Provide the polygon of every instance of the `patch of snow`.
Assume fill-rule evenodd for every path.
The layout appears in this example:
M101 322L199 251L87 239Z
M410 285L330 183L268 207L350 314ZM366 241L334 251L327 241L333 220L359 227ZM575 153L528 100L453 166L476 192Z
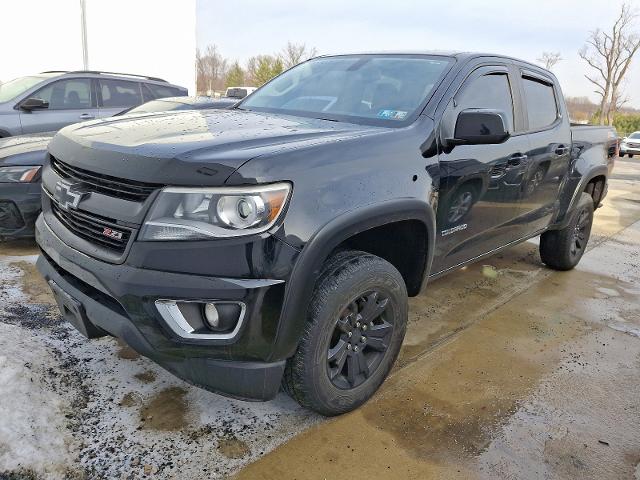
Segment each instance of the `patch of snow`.
M0 357L0 424L0 470L17 470L23 468L31 469L47 477L62 477L68 464L72 463L73 457L71 453L73 440L65 426L64 408L66 404L62 397L51 390L42 380L43 369L48 364L54 364L55 360L42 343L32 338L26 339L19 326L0 324L0 338L2 338L2 353Z

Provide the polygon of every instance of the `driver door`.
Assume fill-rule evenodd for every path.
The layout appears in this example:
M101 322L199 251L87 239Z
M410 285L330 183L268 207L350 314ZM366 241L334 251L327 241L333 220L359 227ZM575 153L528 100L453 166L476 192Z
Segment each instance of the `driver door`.
M23 134L56 131L71 124L96 118L97 114L97 107L91 91L91 80L84 78L71 78L52 82L33 94L28 98L38 98L48 103L48 108L38 109L30 111L20 110L20 116Z
M513 241L519 237L518 218L520 211L520 186L525 173L529 147L527 135L513 135L519 121L514 114L516 96L507 65L482 66L473 72L463 84L445 110L440 125L440 139L453 138L456 121L460 112L471 109L489 109L499 111L511 136L501 144L459 145L441 148L439 153L440 183L437 216L437 237L433 271L435 275Z

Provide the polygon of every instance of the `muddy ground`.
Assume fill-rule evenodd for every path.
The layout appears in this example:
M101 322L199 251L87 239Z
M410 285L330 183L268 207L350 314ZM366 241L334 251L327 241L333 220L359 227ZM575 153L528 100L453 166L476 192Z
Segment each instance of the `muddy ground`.
M529 242L431 283L422 294L410 301L410 324L397 367L374 399L356 412L328 421L303 410L282 393L274 402L259 404L229 400L185 384L114 339L86 340L59 319L47 288L33 268L36 251L32 242L11 242L0 247L0 478L221 478L229 475L246 479L431 478L547 478L640 479L640 161L618 161L604 208L598 210L589 251L575 272L552 272L540 264L535 242Z

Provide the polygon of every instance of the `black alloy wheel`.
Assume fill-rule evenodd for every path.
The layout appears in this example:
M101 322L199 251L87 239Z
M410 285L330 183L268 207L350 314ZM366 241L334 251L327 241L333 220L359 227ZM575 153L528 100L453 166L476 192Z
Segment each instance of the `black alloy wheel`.
M390 302L376 291L370 291L359 296L355 299L345 308L336 322L327 354L327 369L330 380L337 387L341 389L350 389L358 386L373 374L379 366L388 348L393 331L393 323L389 322L385 314Z

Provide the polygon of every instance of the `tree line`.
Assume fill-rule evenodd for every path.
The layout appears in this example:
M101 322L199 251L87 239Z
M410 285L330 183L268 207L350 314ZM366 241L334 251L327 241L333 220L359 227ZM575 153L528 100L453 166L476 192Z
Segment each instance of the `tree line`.
M208 45L203 51L197 50L196 55L196 81L198 94L211 95L215 92L224 90L231 86L250 86L257 87L262 85L285 70L313 57L317 54L316 49L308 47L304 44L289 43L278 53L257 55L249 58L243 66L239 61L226 58L215 45Z
M615 126L618 119L624 119L624 131L634 122L633 117L638 115L638 124L640 128L640 113L624 107L629 98L625 95L625 83L631 62L640 48L640 36L637 31L638 12L632 8L630 2L621 3L618 14L612 26L590 32L583 47L577 53L591 71L584 76L595 88L594 92L599 100L595 108L586 107L584 100L570 105L570 113L580 111L580 117L576 120L587 121L583 117L584 110L589 111L589 123ZM239 61L225 58L215 45L208 45L203 51L197 50L196 58L197 88L198 94L210 95L223 90L230 86L260 86L287 69L316 55L316 50L305 45L289 42L282 50L273 54L265 54L253 56L242 65ZM562 59L560 52L543 52L537 61L551 71Z

